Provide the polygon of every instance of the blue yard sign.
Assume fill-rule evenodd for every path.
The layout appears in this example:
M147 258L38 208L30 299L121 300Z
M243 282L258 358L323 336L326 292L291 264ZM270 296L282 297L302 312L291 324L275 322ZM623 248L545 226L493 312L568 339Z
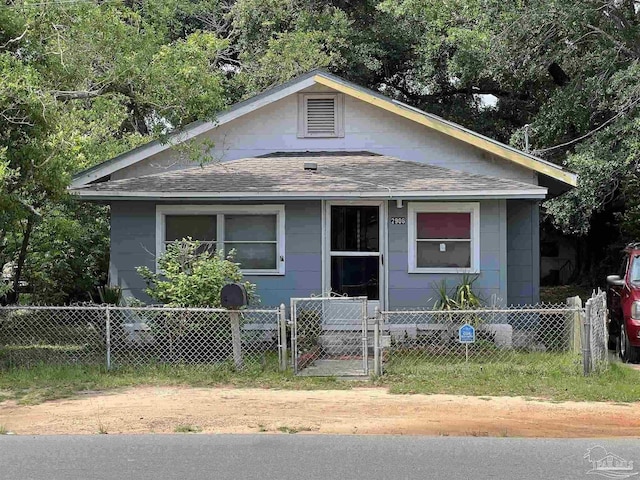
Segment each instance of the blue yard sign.
M472 325L466 324L459 328L459 342L466 344L475 342L476 335L475 334L475 329Z

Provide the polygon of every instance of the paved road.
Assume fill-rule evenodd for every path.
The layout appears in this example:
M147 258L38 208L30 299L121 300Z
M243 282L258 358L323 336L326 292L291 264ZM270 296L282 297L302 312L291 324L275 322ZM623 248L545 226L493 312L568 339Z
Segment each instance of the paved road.
M98 436L0 436L0 479L90 480L233 479L295 480L364 478L368 480L383 479L515 479L522 480L607 478L599 475L587 474L591 467L583 457L589 448L597 445L639 465L632 472L640 470L640 440L547 440L539 439L388 436L251 435L184 435Z

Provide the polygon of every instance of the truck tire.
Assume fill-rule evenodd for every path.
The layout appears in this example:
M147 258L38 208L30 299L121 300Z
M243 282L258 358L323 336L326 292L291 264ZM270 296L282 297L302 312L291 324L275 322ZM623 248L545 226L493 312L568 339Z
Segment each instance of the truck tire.
M621 324L619 339L619 356L623 363L636 363L640 362L640 348L631 346L626 330L626 326Z

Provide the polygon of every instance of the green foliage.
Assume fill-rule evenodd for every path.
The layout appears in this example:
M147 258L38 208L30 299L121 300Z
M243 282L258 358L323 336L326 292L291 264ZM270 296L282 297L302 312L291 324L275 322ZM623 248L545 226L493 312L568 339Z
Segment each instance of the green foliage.
M228 42L221 40L211 33L196 32L184 39L160 47L157 53L153 56L146 72L146 85L149 101L156 105L155 114L160 116L173 125L180 125L191 121L213 119L215 113L223 109L226 103L224 93L224 72L219 68L220 56L228 46Z
M113 286L106 285L98 287L98 293L101 304L120 305L122 298L122 288L118 286Z
M109 243L108 245L109 225L104 207L69 200L63 203L53 205L43 210L43 217L35 226L25 267L24 277L32 294L32 302L43 304L63 304L76 301L89 301L97 286L106 282L107 278Z
M238 283L242 282L243 277L238 264L233 262L233 250L225 257L224 252L218 252L214 254L199 251L200 242L188 238L168 244L165 252L158 259L159 274L146 267L138 267L137 270L147 283L148 287L145 291L149 296L160 303L175 307L221 307L220 295L223 285L231 282ZM244 282L250 301L256 301L255 285L248 282Z
M290 0L146 0L142 2L73 2L24 6L22 0L15 0L0 8L0 237L0 266L8 261L34 263L19 256L24 243L27 258L39 249L29 247L29 225L37 238L50 229L42 215L65 202L66 188L73 174L155 138L179 138L181 127L195 119L210 120L228 105L313 68L324 67L351 80L523 149L525 124L530 124L530 142L535 153L579 173L580 187L545 204L547 214L562 231L581 236L590 235L600 213L610 213L613 220L609 231L620 231L621 240L638 236L640 225L638 182L640 127L640 23L633 1L606 2L602 0L506 2L494 0L364 0L359 2ZM180 147L187 161L211 161L211 144L199 138ZM92 220L77 220L67 209L65 215L81 229L93 231Z
M452 289L447 288L446 280L442 280L441 283L435 285L434 288L438 294L438 298L433 307L438 310L461 310L472 309L481 307L483 303L479 295L473 289L473 284L477 279L478 275L472 275L464 274L461 279L459 284Z

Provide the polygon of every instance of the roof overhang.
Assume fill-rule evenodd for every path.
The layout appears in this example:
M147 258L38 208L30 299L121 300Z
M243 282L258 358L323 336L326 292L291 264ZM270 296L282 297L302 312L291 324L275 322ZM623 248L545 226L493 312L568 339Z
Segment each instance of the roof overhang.
M459 200L482 199L544 199L548 190L539 188L528 190L507 190L465 191L446 192L428 191L401 191L381 192L377 191L333 192L221 192L149 192L95 191L78 189L71 192L85 200L100 201L147 200L159 201L170 200L179 201L202 200L272 200L276 199L297 200L322 199L379 199L402 200Z
M196 137L219 126L232 121L248 113L312 86L316 83L314 74L307 74L247 100L236 104L232 107L218 116L215 121L195 122L189 125L172 135L165 141L155 140L120 155L77 174L72 181L69 189L74 189L91 183L108 176L113 173Z
M401 102L395 101L354 85L336 77L323 74L316 74L313 79L320 84L353 97L450 136L479 148L490 153L547 176L573 187L577 186L577 175L551 163L496 141L432 114L414 108Z
M345 94L462 141L503 159L507 160L545 176L554 181L560 192L577 185L577 175L559 166L472 131L454 123L394 100L325 72L313 71L237 104L219 115L215 121L194 122L172 135L164 142L156 140L134 149L82 172L75 176L70 187L75 189L107 177L113 173L166 150L249 113L314 85L319 84Z

